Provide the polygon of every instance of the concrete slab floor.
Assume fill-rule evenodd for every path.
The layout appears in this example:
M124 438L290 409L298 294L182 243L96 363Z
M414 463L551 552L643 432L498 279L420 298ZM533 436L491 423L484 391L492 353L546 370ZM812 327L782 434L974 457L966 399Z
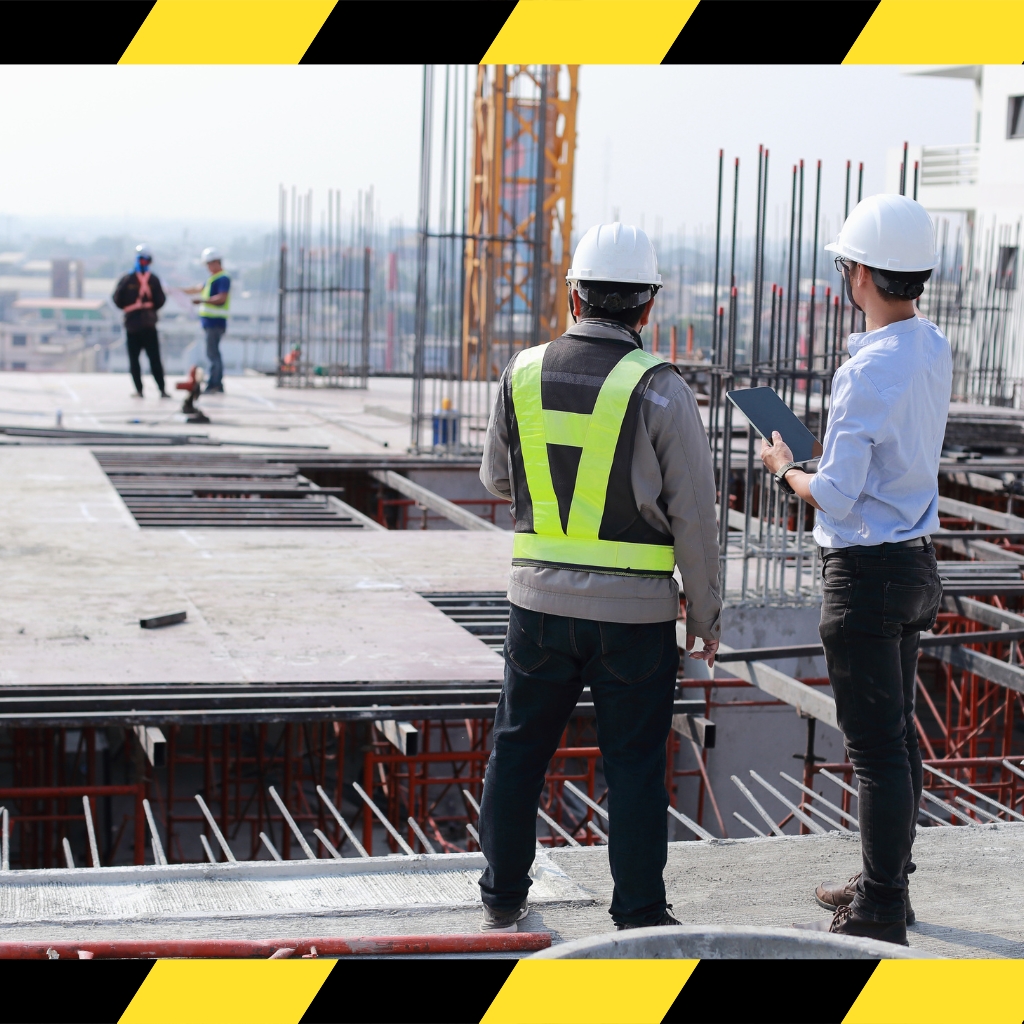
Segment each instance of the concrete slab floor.
M410 440L411 379L401 378L370 378L368 389L277 388L275 378L260 375L231 377L225 381L225 395L202 396L199 405L213 421L202 425L187 424L180 410L185 392L174 390L175 377L168 380L171 399L160 399L150 378L145 379L145 398L133 398L134 387L128 373L38 374L0 372L0 425L45 428L54 427L59 409L64 428L159 434L201 434L225 443L322 446L336 452L385 454L391 451L403 453Z
M207 681L294 681L440 679L501 679L500 656L423 599L415 591L504 589L511 550L511 535L462 531L413 531L258 529L139 530L90 451L81 447L0 447L0 476L9 483L0 500L5 586L0 597L0 683ZM140 617L186 609L189 621L166 630L142 631L137 624Z
M481 864L480 854L407 860L389 858L341 864L329 861L104 870L100 872L15 872L0 878L1 940L83 941L117 938L295 938L473 932L481 920L474 883ZM813 886L825 878L847 878L859 865L859 844L856 836L831 835L670 844L665 878L675 915L684 923L783 926L828 918L813 900ZM1024 957L1024 883L1019 868L1024 852L1024 824L922 829L914 851L918 868L911 883L918 924L910 930L911 948L945 957ZM609 931L612 926L607 912L612 886L605 847L551 850L541 860L548 864L536 885L534 905L523 930L550 930L556 943ZM96 901L106 909L102 917L88 911ZM365 883L350 876L352 871L365 875Z

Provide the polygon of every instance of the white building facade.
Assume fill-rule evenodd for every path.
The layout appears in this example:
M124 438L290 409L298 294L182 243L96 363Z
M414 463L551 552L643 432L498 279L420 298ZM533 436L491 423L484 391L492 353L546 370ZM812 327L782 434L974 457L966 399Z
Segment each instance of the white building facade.
M91 372L107 370L111 351L121 343L123 336L120 313L109 301L101 299L45 298L22 298L13 302L8 309L10 319L0 322L0 370L35 371Z
M1024 290L1021 286L1021 249L1024 218L1024 67L1016 65L915 68L911 73L971 80L974 86L974 142L957 145L920 145L908 147L903 171L904 149L889 150L885 191L898 192L902 178L906 195L915 195L935 218L940 263L922 299L921 310L944 329L954 348L954 398L987 404L1020 407L1024 404Z

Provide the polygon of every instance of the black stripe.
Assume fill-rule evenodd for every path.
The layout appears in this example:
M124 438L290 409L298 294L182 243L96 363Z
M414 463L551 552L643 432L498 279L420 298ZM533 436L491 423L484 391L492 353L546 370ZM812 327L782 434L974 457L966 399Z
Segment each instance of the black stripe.
M516 959L433 958L429 959L366 959L354 957L338 961L302 1018L301 1024L456 1024L478 1024L515 966Z
M37 960L0 960L0 989L3 993L3 1020L25 1024L116 1024L152 968L153 961L135 960L73 961L59 963Z
M50 64L112 64L117 63L153 7L154 0L30 0L5 0L0 9L3 42L0 46L0 61L7 63Z
M877 965L877 960L747 960L740 965L728 960L701 960L663 1019L664 1024L790 1024L841 1024Z
M515 0L339 0L302 58L301 63L340 64L353 62L400 63L479 63L516 5Z
M763 64L801 63L841 63L878 5L878 0L831 0L827 3L792 0L701 0L662 61L669 64L704 63Z

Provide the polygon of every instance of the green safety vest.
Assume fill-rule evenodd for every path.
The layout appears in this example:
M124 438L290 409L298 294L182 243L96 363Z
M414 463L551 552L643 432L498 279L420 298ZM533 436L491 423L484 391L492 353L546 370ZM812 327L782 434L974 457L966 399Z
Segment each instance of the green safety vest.
M672 544L640 543L602 539L599 534L605 510L613 461L632 393L647 371L666 364L642 350L633 350L619 360L601 386L592 414L547 410L542 407L542 367L551 343L523 350L516 359L512 375L511 389L520 442L521 460L532 505L533 532L515 532L513 546L513 564L548 565L581 570L652 576L671 576L676 563ZM582 448L566 530L563 529L548 456L548 444Z
M223 305L212 304L207 301L202 301L199 306L199 313L200 317L227 319L230 306L230 290ZM222 271L210 276L205 283L200 296L202 300L209 300L211 296L211 289L213 282L229 275Z

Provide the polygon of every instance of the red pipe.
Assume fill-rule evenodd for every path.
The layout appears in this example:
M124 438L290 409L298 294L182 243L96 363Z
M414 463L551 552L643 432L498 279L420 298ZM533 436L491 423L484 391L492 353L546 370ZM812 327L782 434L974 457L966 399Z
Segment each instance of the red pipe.
M348 938L333 937L305 939L288 938L262 941L240 940L122 940L102 942L0 942L0 959L135 959L190 958L231 959L240 958L269 958L276 953L282 958L288 957L426 954L523 953L544 949L551 945L551 934L547 932L521 933L379 936Z

